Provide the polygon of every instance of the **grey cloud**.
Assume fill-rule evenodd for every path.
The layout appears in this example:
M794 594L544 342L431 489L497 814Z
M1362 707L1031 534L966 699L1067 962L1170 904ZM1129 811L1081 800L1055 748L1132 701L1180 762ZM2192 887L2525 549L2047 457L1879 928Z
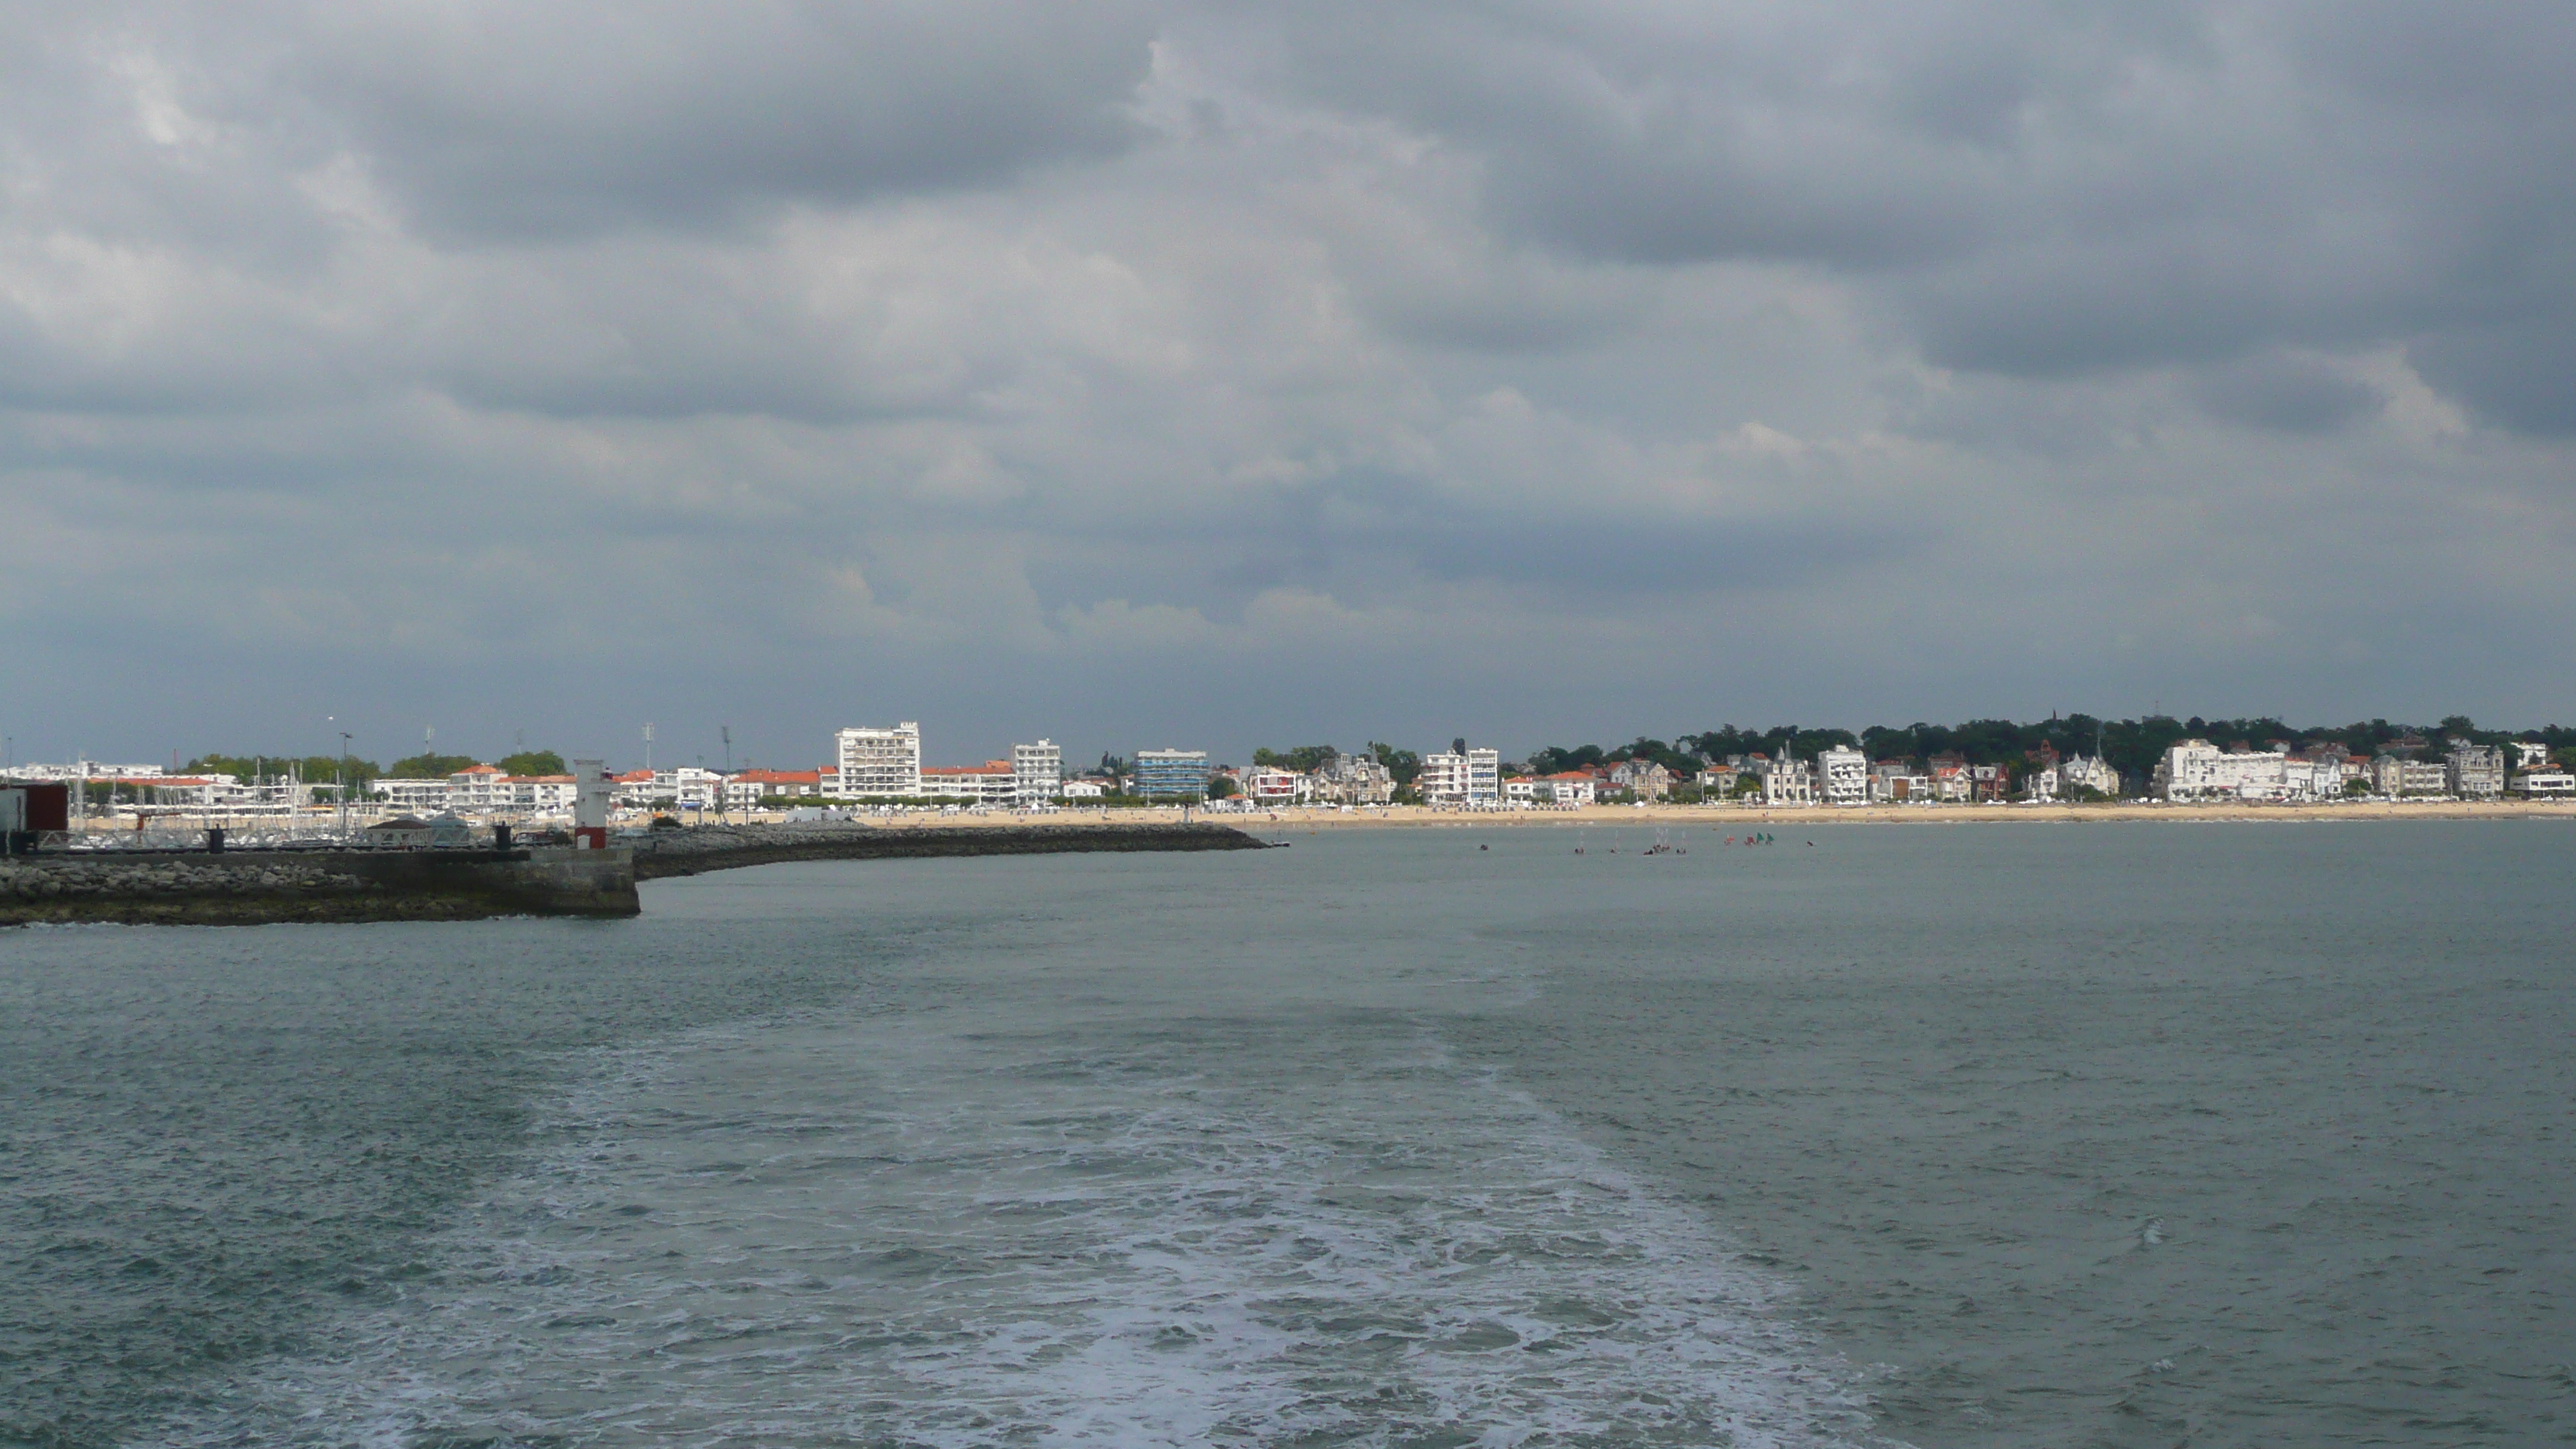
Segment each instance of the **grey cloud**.
M15 8L0 61L0 494L21 553L0 587L0 622L27 673L90 685L41 703L77 741L0 719L26 750L273 744L285 720L369 707L406 734L455 710L598 741L759 700L765 736L809 743L850 718L985 719L1132 748L1137 730L1226 739L1568 732L1565 700L1613 721L2145 707L2148 687L2197 710L2515 716L2576 663L2555 635L2494 654L2409 648L2424 617L2558 618L2570 608L2571 105L2558 11L2279 4L1236 4L405 8L245 3Z
M2139 368L2220 366L2283 346L2341 350L2420 341L2428 375L2507 426L2555 433L2576 407L2548 339L2576 327L2576 302L2548 280L2576 269L2576 13L2561 5L2236 4L1636 7L1569 3L1409 8L1384 20L1353 7L1306 7L1311 24L1281 27L1288 81L1334 104L1403 118L1482 160L1489 216L1508 233L1576 254L1659 266L1744 259L1809 264L1847 276L1908 321L1936 364L2042 378Z
M10 6L0 14L0 192L9 199L1 218L40 226L59 239L87 238L109 246L180 250L249 271L290 274L308 271L327 256L331 237L295 184L294 172L328 154L296 121L297 108L242 51L244 36L264 30L263 11L253 3L216 12L117 5L77 7Z
M2315 358L2282 355L2251 359L2203 373L2193 384L2194 400L2211 415L2244 425L2300 433L2329 432L2380 404L2378 391Z
M1331 477L1237 501L1227 512L1239 529L1222 551L1193 550L1204 529L1193 520L1127 521L1131 544L1099 555L1049 559L1032 575L1051 604L1116 592L1120 581L1153 576L1160 591L1216 618L1233 620L1262 592L1282 587L1317 591L1361 606L1383 602L1423 587L1474 587L1585 610L1626 610L1644 600L1761 592L1808 585L1920 551L1922 527L1871 516L1689 517L1655 507L1598 508L1574 484L1555 510L1467 496L1427 479L1356 467Z
M2408 358L2427 381L2470 402L2483 417L2526 432L2557 437L2576 435L2576 331L2576 306L2542 310L2520 322L2485 328L2446 331L2417 339L2408 349Z
M570 236L627 225L688 228L729 225L747 213L786 202L830 204L998 181L1031 164L1110 153L1133 138L1123 109L1149 68L1150 16L1135 3L1066 7L1029 0L916 0L856 7L771 1L715 6L666 3L319 8L311 42L291 65L300 86L342 126L430 232L487 237Z

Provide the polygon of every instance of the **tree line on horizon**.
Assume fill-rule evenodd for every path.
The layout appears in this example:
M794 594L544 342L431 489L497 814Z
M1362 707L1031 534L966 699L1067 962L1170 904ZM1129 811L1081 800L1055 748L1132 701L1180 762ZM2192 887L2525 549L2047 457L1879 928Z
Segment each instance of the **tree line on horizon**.
M1873 725L1860 730L1781 724L1755 730L1730 724L1665 740L1642 735L1622 745L1542 746L1513 766L1540 775L1648 759L1684 776L1731 757L1755 754L1808 759L1835 745L1859 748L1873 760L1955 754L1972 764L2027 768L2048 748L2063 756L2100 754L2126 778L2144 780L2170 745L2194 737L2260 749L2276 739L2301 747L2335 743L2366 757L2414 739L2436 756L2457 743L2543 742L2560 762L2576 769L2576 729L2555 724L2520 731L2481 729L2467 716L2449 716L2432 725L2375 719L2336 726L2291 726L2274 716L2222 719L2160 715L2114 720L2076 713L2028 723L1983 718L1954 724ZM443 778L483 762L476 756L423 753L382 765L350 755L255 756L207 753L190 760L180 773L275 777L292 774L309 783L328 783L346 774L361 786L380 778ZM1252 765L1310 773L1345 753L1334 745L1312 744L1283 750L1255 749ZM1372 739L1362 752L1384 766L1398 785L1409 787L1422 771L1422 753ZM564 775L570 768L558 751L517 751L490 762L513 776ZM1102 771L1123 778L1131 768L1123 756L1104 754Z
M426 753L394 761L389 767L352 756L315 755L297 756L238 756L209 753L191 759L179 773L191 775L230 774L243 781L292 775L308 783L329 783L345 776L361 785L380 778L412 779L444 778L484 762L476 756ZM519 751L490 762L512 776L561 775L571 772L560 753L550 750Z
M2500 745L2514 741L2544 742L2562 762L2576 767L2576 730L2555 725L2517 731L2480 729L2469 717L2454 715L2428 726L2377 719L2337 726L2294 727L2275 717L2212 719L2160 715L2114 720L2076 713L2028 723L1984 718L1955 724L1874 725L1859 731L1787 724L1752 730L1731 724L1666 740L1643 736L1622 745L1547 746L1533 751L1520 766L1541 775L1647 759L1685 776L1727 758L1754 754L1809 759L1834 746L1858 748L1874 760L1955 754L1973 765L2006 765L2019 773L2052 748L2061 757L2099 754L2127 779L2144 781L2169 747L2191 737L2260 750L2275 739L2303 748L2338 743L2359 756L2373 756L2412 739L2436 756L2456 744ZM1309 772L1342 753L1330 745L1309 745L1283 751L1256 749L1253 764ZM1372 741L1367 752L1389 767L1398 785L1410 785L1420 769L1420 754Z

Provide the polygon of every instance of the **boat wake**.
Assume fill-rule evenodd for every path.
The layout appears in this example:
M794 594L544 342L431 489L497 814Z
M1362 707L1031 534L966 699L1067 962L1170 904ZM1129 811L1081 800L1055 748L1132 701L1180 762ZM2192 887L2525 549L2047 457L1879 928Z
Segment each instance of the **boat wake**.
M1149 1034L1107 1051L1066 1034L937 1038L862 1021L807 1021L714 1032L612 1055L551 1127L555 1145L443 1239L436 1270L395 1305L351 1320L338 1352L268 1374L256 1403L198 1431L318 1443L875 1443L913 1445L1797 1445L1874 1442L1856 1380L1781 1314L1782 1284L1741 1262L1695 1216L1620 1173L1529 1098L1409 1030L1275 1062L1249 1027L1236 1053Z

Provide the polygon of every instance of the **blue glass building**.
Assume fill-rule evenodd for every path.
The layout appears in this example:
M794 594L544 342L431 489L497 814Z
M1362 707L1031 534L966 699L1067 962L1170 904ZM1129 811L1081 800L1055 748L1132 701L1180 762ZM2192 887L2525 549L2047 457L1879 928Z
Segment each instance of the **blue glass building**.
M1200 798L1204 793L1211 769L1206 751L1138 750L1132 766L1132 788L1135 793L1149 797L1177 797Z

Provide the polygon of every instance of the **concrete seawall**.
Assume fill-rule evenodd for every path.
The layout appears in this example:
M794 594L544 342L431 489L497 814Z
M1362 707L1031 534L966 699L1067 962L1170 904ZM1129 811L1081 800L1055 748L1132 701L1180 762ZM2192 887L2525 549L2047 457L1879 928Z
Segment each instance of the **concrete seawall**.
M94 922L207 925L400 920L463 920L505 915L631 916L639 911L632 858L624 849L592 852L540 848L512 850L369 851L107 852L13 857L0 861L0 925Z
M918 858L1042 853L1259 850L1270 846L1229 825L1156 823L1152 824L963 826L932 828L879 828L849 825L708 827L655 833L633 843L635 877L641 880L792 861Z

